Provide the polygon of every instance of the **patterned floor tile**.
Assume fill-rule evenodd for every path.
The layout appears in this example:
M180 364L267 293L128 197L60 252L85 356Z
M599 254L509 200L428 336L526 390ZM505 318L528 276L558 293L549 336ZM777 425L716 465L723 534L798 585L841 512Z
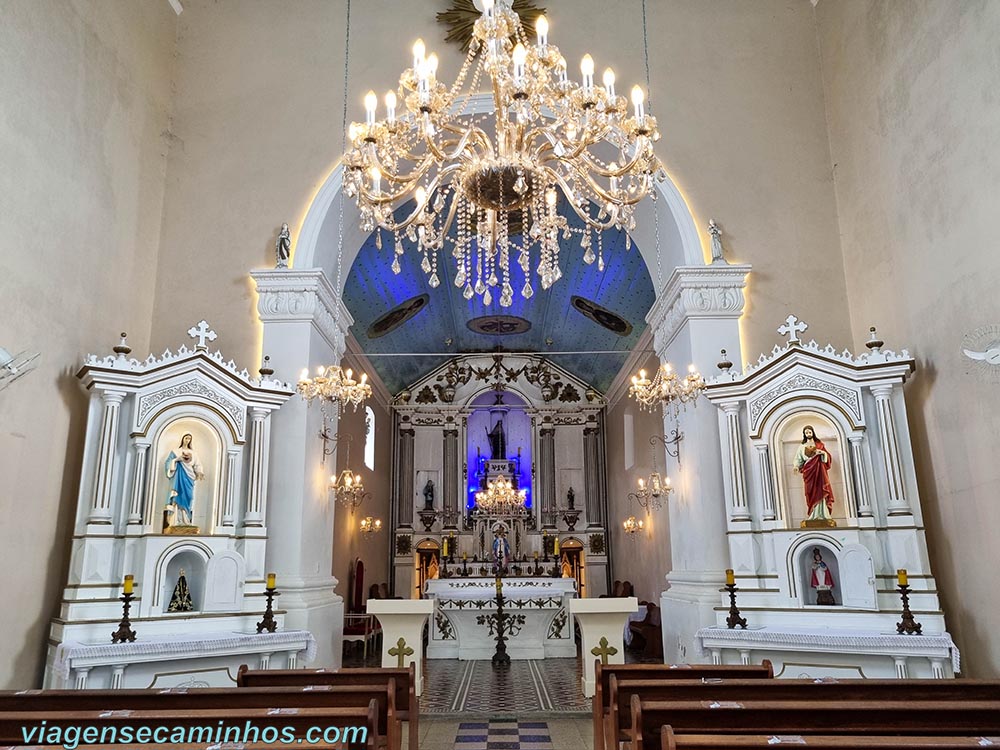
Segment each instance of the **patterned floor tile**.
M486 722L464 722L459 725L455 740L455 750L552 750L552 740L546 723L538 721L491 720Z

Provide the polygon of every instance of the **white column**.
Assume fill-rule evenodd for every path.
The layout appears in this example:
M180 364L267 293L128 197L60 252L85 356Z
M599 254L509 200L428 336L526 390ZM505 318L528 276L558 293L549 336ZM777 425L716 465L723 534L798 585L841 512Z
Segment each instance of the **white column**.
M908 515L912 512L906 499L897 441L895 421L890 399L892 392L892 385L872 386L872 393L875 399L878 419L880 440L889 492L887 512L889 516L898 515Z
M734 402L721 404L726 420L728 455L727 453L730 483L732 490L732 505L730 509L730 520L735 521L750 521L750 515L747 498L746 481L739 421L739 404Z
M868 479L862 449L862 436L849 436L853 473L856 485L857 508L859 517L873 517L873 512L868 487Z
M103 411L94 493L88 523L97 524L111 524L111 505L115 463L115 455L120 407L126 393L122 391L104 391L102 395Z
M260 407L251 407L250 475L244 526L264 526L266 496L267 492L267 476L269 451L270 413L268 409Z
M270 669L269 668L271 653L261 653L259 656L259 669L264 670Z
M277 573L286 630L309 630L317 639L316 667L339 668L341 661L344 603L336 589L338 582L333 573L333 545L336 509L327 494L328 468L321 463L321 441L317 438L323 422L318 406L308 407L301 397L294 396L270 417L269 475L257 477L281 506L267 517L266 569ZM322 270L252 270L258 293L258 314L263 326L263 349L270 357L276 379L296 383L303 368L340 364L345 347L345 334L353 321ZM265 507L262 499L260 512L263 520Z
M899 679L908 679L908 672L907 657L903 656L892 657L895 664L896 674Z
M74 689L82 690L86 689L89 675L90 667L83 667L74 669Z
M710 648L711 662L714 665L723 665L722 650L718 648Z
M751 655L751 651L748 649L740 649L739 652L742 665L750 665L751 663L750 659Z
M944 679L947 677L943 659L933 658L929 659L931 665L932 675L934 679Z
M112 671L110 689L121 689L123 685L123 678L126 665L122 664L112 666Z
M127 524L141 524L143 520L143 515L148 459L148 451L151 445L149 441L133 439L133 452L135 457L133 478L130 501L129 515L127 520Z
M755 444L758 473L758 480L760 485L763 504L762 520L766 521L775 520L777 516L774 495L774 488L768 444Z
M239 491L240 448L235 447L228 450L226 468L227 472L223 511L221 521L222 527L233 527L235 523L235 507L237 495Z

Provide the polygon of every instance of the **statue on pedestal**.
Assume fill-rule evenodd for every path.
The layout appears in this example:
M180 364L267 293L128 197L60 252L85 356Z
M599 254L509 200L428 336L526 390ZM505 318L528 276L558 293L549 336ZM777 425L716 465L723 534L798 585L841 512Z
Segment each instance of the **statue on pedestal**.
M807 505L807 518L802 522L802 526L837 526L832 517L834 498L829 477L831 458L823 442L816 437L814 428L807 424L803 429L802 441L794 460L795 471L803 475L805 497Z
M501 527L494 531L495 537L492 547L492 559L495 572L498 576L506 570L510 560L510 547L506 537L506 533Z
M164 466L167 478L171 480L167 506L168 514L174 515L169 527L184 527L188 529L196 529L192 525L195 482L204 479L202 464L192 447L193 435L186 432L182 437L178 448L169 453Z
M832 592L835 584L831 573L828 566L823 560L822 555L818 548L813 548L813 557L812 570L810 580L811 587L816 590L817 596L816 605L836 605Z
M168 612L184 612L193 611L194 607L186 579L183 567L179 572L179 576L172 595L168 608Z
M276 257L276 268L288 268L288 264L290 257L290 231L287 223L283 223L275 245Z
M506 460L506 438L502 423L499 419L492 429L487 434L490 444L491 456L491 460Z
M423 489L423 493L425 504L425 510L429 511L434 509L434 484L432 480L428 479Z

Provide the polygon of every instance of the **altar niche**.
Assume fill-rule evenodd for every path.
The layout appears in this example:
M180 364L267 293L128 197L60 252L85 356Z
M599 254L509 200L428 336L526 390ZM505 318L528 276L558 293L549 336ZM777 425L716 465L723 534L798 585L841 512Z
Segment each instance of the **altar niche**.
M427 581L437 579L440 575L440 548L438 542L432 539L424 539L416 545L414 557L416 588L413 598L420 598L425 590Z
M175 533L186 526L191 527L190 533L214 534L221 521L217 513L217 501L221 493L221 473L219 469L223 462L223 440L217 429L203 419L192 417L181 417L162 425L153 442L153 479L145 517L149 520L153 533ZM186 519L181 517L183 498L178 498L175 483L186 481L193 485L190 498L191 508L189 523L185 524ZM187 481L176 473L186 471L182 463L188 464ZM182 453L191 456L186 462Z
M775 472L779 488L780 510L788 528L799 528L811 516L826 515L838 525L843 525L854 516L847 505L848 491L844 470L845 454L842 447L847 444L841 426L833 420L813 409L792 412L782 418L773 429L773 454L780 463L779 470ZM815 442L828 457L823 466L816 469L817 474L823 470L828 477L833 499L832 508L827 514L821 500L810 515L806 484L806 468L798 466L801 454L809 458L808 451L812 444L807 444L804 435L811 432ZM823 526L817 521L810 520L805 526ZM819 462L821 457L817 456L812 460Z
M489 480L501 474L507 474L516 489L526 490L526 506L532 509L532 431L531 418L527 411L528 405L518 394L507 391L488 391L473 399L466 429L467 441L466 452L468 469L466 506L470 510L475 506L475 493L485 489Z

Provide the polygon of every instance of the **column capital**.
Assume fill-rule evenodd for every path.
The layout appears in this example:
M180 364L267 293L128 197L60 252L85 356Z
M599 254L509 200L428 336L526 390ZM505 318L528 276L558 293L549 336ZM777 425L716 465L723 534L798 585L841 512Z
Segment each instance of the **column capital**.
M717 404L727 415L732 414L738 414L740 410L741 404L739 401L730 401Z
M738 320L742 315L745 304L744 290L747 277L752 267L746 264L711 266L682 266L675 268L646 318L653 333L655 351L661 356L676 334L689 319L697 318Z
M310 322L324 338L335 353L338 362L346 350L346 338L349 327L354 323L353 318L322 269L293 270L289 269L259 269L249 272L256 285L259 298L257 307L258 315L262 323L277 322Z
M893 389L893 384L882 384L874 385L869 388L876 399L887 399L891 396Z
M110 389L100 391L102 400L106 405L111 404L121 404L128 393L125 391Z

